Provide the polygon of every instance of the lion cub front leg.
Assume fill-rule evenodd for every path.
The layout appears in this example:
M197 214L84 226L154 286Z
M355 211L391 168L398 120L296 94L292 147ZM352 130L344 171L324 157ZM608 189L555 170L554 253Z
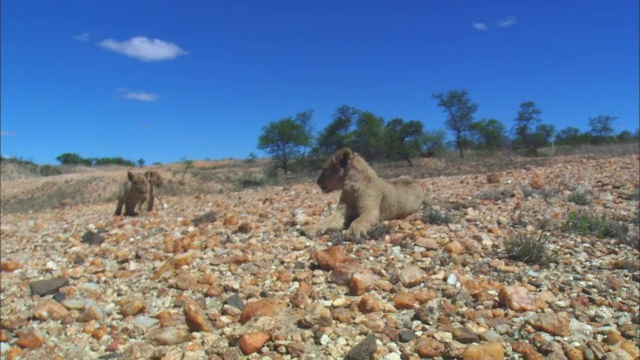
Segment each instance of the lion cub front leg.
M369 229L378 222L379 213L376 208L365 212L352 222L347 231L351 235L353 236L356 241L364 237Z
M316 224L305 227L303 229L304 234L313 236L324 232L331 229L343 229L345 225L345 221L346 207L344 204L339 204L334 212L329 216Z
M122 195L118 197L118 200L116 210L114 214L115 216L119 216L122 214L122 210L124 205L124 195L123 197Z

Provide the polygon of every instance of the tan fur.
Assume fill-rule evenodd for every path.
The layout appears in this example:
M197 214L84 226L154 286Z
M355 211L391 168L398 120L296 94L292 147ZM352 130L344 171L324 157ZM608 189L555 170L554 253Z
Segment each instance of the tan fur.
M152 211L154 204L154 200L156 197L162 206L162 202L158 196L154 192L154 188L163 186L163 180L161 176L158 172L154 170L149 171L145 172L145 176L149 179L149 188L147 206L147 211ZM142 207L140 203L140 211Z
M115 213L116 217L122 215L122 208L125 208L124 216L137 216L136 208L146 201L147 196L150 190L149 179L148 174L133 174L131 171L127 172L128 181L124 182L121 190L118 196L118 201Z
M396 219L405 217L420 210L425 198L423 189L409 177L404 176L386 181L378 177L375 172L360 155L347 148L342 148L330 159L326 162L316 184L326 193L337 190L342 190L338 206L336 212L317 224L304 229L305 233L313 234L332 229L347 229L350 234L357 237L363 236L374 225L383 220Z

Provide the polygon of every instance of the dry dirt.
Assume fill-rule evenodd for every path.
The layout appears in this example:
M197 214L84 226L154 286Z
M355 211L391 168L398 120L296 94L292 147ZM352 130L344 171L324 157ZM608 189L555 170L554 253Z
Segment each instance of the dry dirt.
M300 226L323 218L337 202L338 194L322 194L314 184L314 173L277 185L263 178L265 162L197 163L183 175L183 163L153 167L166 178L166 186L157 190L165 206L136 218L113 217L118 184L126 178L126 168L77 169L63 175L42 177L30 170L2 163L2 182L0 351L2 358L49 359L291 359L416 359L420 358L507 359L638 359L640 280L638 233L640 155L619 156L589 155L531 159L511 157L470 161L423 159L412 170L400 163L375 167L384 176L411 174L419 180L437 205L405 219L390 221L359 244L343 240L338 233L308 238L299 232ZM504 248L516 239L546 239L546 260L556 256L549 264L531 264L510 259ZM629 230L623 235L578 234L565 226L570 213L592 214L605 223ZM34 281L62 279L66 283L49 295L33 295ZM568 201L579 192L589 200L584 206ZM101 238L105 241L94 246L85 240ZM192 219L214 213L195 225Z

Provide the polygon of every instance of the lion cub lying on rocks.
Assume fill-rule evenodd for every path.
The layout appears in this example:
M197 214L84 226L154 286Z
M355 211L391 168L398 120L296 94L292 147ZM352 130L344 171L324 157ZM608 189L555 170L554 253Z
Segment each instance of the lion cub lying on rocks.
M383 220L396 219L405 217L420 210L425 198L424 190L409 177L404 176L386 181L378 177L375 172L360 155L347 148L342 148L336 152L334 156L325 163L317 182L324 194L337 190L342 190L338 206L336 212L317 224L303 228L304 234L313 235L331 229L347 229L349 235L359 238L364 235L374 225Z
M125 210L124 216L137 216L136 207L141 207L144 202L145 202L150 191L149 174L148 172L144 174L133 174L131 171L127 172L128 181L124 182L121 190L118 196L118 200L115 215L120 217L124 205Z

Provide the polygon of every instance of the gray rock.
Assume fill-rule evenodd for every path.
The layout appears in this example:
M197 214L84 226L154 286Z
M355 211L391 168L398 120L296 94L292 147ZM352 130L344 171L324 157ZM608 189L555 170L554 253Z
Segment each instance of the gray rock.
M33 295L45 296L56 293L57 290L64 286L68 285L68 279L64 278L52 278L54 279L38 280L29 283L30 288Z
M372 333L363 340L358 344L351 349L348 353L346 359L351 360L366 360L373 359L375 353L377 349L377 345L375 337Z
M241 310L244 309L245 304L244 303L237 293L235 293L225 300L224 305L228 305L232 306Z
M398 333L398 337L400 342L405 343L410 341L416 338L417 336L414 331L410 330L403 330Z
M87 231L82 237L81 242L84 243L91 245L98 245L102 244L105 240L103 236L98 233L91 231Z

